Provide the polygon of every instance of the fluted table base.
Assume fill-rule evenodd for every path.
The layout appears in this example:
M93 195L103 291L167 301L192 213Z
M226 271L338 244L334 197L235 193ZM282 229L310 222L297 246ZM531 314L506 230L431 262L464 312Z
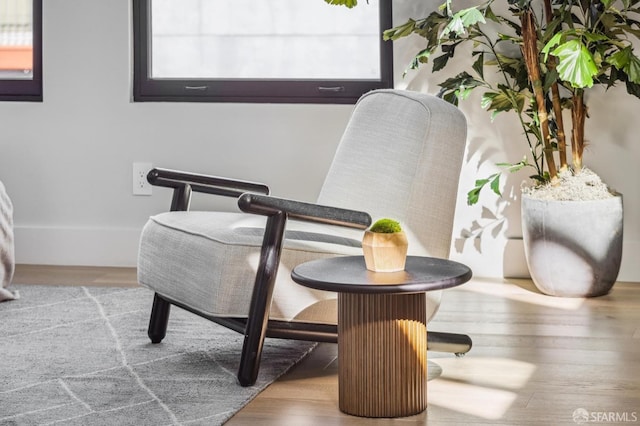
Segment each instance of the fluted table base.
M338 301L339 409L345 413L366 417L397 417L415 415L427 408L427 351L426 302L424 293L392 294L373 294L339 293Z

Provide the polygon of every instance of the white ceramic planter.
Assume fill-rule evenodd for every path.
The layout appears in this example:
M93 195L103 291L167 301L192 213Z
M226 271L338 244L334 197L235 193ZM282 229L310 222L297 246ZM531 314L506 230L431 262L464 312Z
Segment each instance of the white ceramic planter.
M592 297L607 294L615 282L619 272L622 254L623 224L623 204L621 195L607 199L591 201L559 201L539 200L523 195L522 200L522 220L525 254L532 280L540 291L548 295L571 297Z

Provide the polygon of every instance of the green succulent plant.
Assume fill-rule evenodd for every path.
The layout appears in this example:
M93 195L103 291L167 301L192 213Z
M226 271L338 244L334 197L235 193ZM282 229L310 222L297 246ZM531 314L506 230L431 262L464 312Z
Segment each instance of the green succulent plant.
M395 233L402 232L402 228L399 222L395 220L387 218L383 218L376 221L369 229L371 232L380 233Z

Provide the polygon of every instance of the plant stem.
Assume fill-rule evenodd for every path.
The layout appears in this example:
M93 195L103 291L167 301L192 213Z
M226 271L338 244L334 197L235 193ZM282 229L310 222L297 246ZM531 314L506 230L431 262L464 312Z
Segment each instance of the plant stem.
M566 145L566 136L564 131L564 127L561 102L558 83L555 80L551 87L553 111L557 127L557 147L559 155L560 170L566 170L568 166L567 164ZM550 0L544 0L544 12L547 25L551 22L553 13ZM552 71L556 69L556 61L554 56L550 55L547 64L548 69Z
M547 168L552 181L557 175L557 171L550 138L548 113L546 109L542 82L540 77L539 52L537 46L537 38L535 16L530 8L523 12L520 18L521 23L523 43L522 50L530 81L533 89L538 111L538 118L540 123L542 134L544 156L547 162Z
M582 159L584 147L584 131L586 115L586 108L583 97L584 92L583 89L575 89L572 98L572 120L573 124L572 135L572 152L574 172L579 173L582 169Z
M479 42L486 47L489 48L498 65L501 74L506 85L511 91L506 93L514 110L517 114L520 124L524 131L524 135L528 144L528 145L535 164L531 165L535 167L537 175L542 177L544 166L539 160L539 156L536 154L536 150L533 144L532 145L530 134L526 131L527 125L523 119L516 99L512 95L513 87L511 81L506 73L504 65L500 58L500 56L496 50L496 44L493 43L491 38L483 31L477 28L477 30L487 42ZM483 79L484 83L489 87L493 89L492 85Z

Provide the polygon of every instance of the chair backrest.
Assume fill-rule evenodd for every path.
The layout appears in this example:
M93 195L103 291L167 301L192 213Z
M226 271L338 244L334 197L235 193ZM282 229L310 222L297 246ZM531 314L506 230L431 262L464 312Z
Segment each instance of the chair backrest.
M459 179L466 142L466 119L458 108L434 96L404 90L377 90L364 95L356 105L318 198L318 203L356 209L368 212L374 220L383 217L389 217L400 221L408 235L410 254L447 258L449 254Z

